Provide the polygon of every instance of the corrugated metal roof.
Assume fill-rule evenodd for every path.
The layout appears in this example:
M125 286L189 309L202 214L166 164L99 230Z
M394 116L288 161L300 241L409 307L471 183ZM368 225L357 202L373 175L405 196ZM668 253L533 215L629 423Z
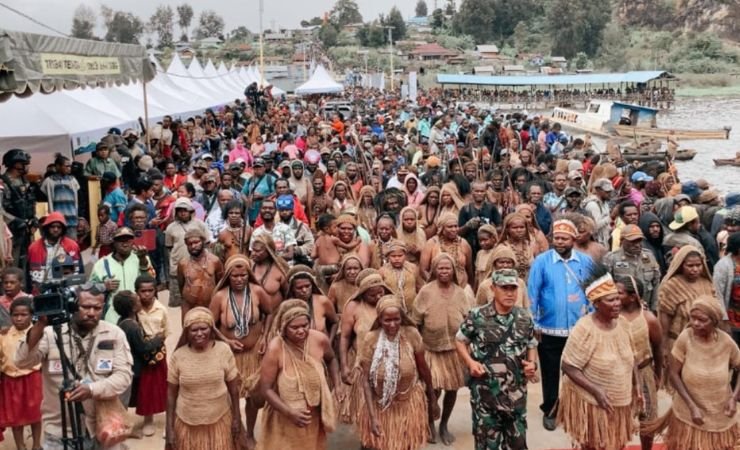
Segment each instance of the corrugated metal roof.
M441 74L437 74L437 83L443 84L480 85L509 86L519 86L534 85L538 86L557 85L574 85L636 83L644 83L661 77L674 78L670 73L663 71L634 71L623 73L578 74L564 75L504 76L488 76Z

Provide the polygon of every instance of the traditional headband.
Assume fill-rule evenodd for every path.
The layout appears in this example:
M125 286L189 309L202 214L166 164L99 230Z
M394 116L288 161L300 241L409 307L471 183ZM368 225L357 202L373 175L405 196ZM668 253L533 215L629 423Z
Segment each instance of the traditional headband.
M559 233L561 234L565 234L574 238L578 236L577 228L573 222L569 220L565 219L555 221L553 225L553 229L552 234L554 235Z
M594 281L585 289L585 293L588 299L591 303L595 303L602 298L608 295L618 294L617 287L611 275L608 273Z

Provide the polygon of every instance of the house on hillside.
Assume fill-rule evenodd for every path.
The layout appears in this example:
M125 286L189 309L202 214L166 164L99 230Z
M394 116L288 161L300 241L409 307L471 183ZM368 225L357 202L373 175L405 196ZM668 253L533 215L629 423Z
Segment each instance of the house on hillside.
M497 59L500 53L499 48L495 45L476 45L476 51L480 59Z
M308 26L308 27L289 30L294 38L299 39L307 39L311 37L318 32L320 26Z
M432 28L430 22L429 17L425 16L419 16L410 18L406 22L406 26L410 31L414 31L420 33L424 33L431 32Z
M203 50L214 49L219 49L223 46L223 41L217 37L208 37L195 41L195 43L199 48Z
M494 66L475 66L472 71L474 75L484 76L488 76L492 75L496 73Z
M342 31L343 31L351 35L355 35L364 25L364 23L360 22L356 23L346 24L343 28L342 26Z
M504 74L509 75L522 75L526 74L526 71L523 65L505 65L503 68Z
M265 42L274 43L286 43L292 40L292 30L282 30L279 32L265 33L264 38Z
M457 52L445 48L436 43L430 43L428 44L421 45L410 51L408 54L409 59L424 61L430 61L441 60L446 61L459 55Z
M563 73L564 72L562 68L558 67L555 67L544 66L540 67L540 73L541 73L545 75L558 75Z
M566 70L568 65L568 60L564 57L560 56L551 56L550 59L549 57L551 66L556 67Z
M266 65L264 68L264 74L265 78L270 80L284 78L288 78L290 74L288 66L282 65Z

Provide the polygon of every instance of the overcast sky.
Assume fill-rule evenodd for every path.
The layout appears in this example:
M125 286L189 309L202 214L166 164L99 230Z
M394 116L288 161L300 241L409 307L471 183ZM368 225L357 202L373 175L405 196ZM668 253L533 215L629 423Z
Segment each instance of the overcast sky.
M131 11L146 20L150 17L158 5L163 4L174 6L187 2L194 8L195 16L192 24L197 25L198 16L203 9L213 9L225 19L227 32L241 25L245 25L251 32L259 31L259 0L128 0L122 1L96 0L0 0L3 3L33 17L39 21L66 33L70 32L74 9L81 3L91 6L98 13L102 4L117 10ZM301 20L322 15L333 7L335 0L264 0L264 29L272 28L273 22L276 28L297 28ZM359 6L364 19L375 18L381 13L387 13L394 4L398 6L405 18L413 15L416 0L356 0ZM3 8L0 8L0 28L49 34L51 32ZM104 34L99 22L97 34ZM427 0L427 4L431 8L435 0ZM175 38L179 37L179 30L175 26Z

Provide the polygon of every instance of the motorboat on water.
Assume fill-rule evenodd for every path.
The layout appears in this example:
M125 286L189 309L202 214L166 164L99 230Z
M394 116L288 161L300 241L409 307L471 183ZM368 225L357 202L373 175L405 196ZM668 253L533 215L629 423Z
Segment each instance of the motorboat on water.
M727 127L719 129L699 129L695 130L672 128L657 128L657 119L658 109L610 100L591 100L585 111L579 111L557 107L553 109L552 120L558 122L565 128L588 133L597 136L608 138L615 135L637 139L643 138L695 140L716 139L729 139L731 128Z

